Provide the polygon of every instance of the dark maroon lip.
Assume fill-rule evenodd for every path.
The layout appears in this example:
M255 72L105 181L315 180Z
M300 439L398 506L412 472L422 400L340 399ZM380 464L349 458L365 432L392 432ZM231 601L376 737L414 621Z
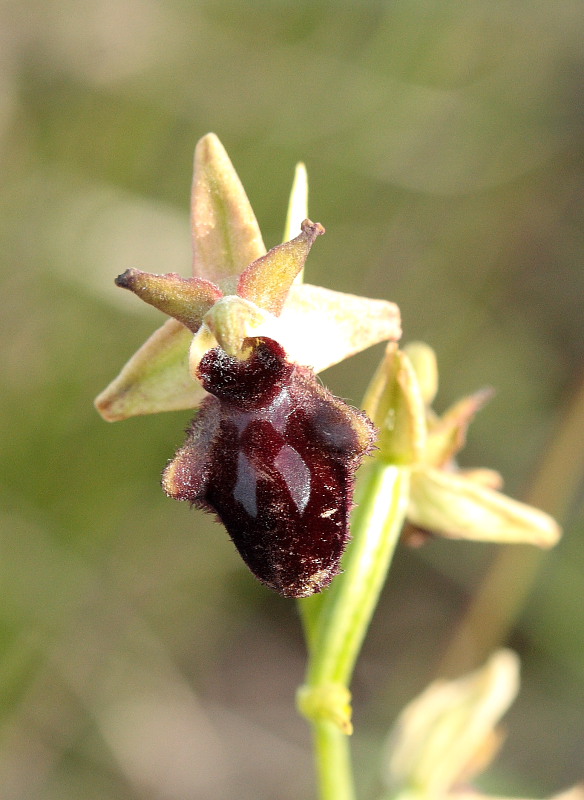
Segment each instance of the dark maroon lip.
M248 567L265 584L287 597L305 597L324 589L339 571L340 560L349 538L349 516L352 504L355 471L373 444L374 428L364 414L355 410L325 390L311 370L289 363L281 346L269 338L246 340L253 352L246 361L238 361L217 348L204 355L199 368L201 382L211 396L205 400L192 424L185 443L164 473L163 486L169 495L217 514Z

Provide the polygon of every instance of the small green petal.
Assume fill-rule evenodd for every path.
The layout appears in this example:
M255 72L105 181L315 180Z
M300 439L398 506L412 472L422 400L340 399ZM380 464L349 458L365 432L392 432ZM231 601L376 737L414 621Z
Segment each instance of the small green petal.
M198 142L195 152L191 204L191 221L193 245L193 274L218 284L225 295L233 293L238 277L247 266L266 252L255 215L239 178L224 148L216 135L210 132Z
M559 539L561 531L555 520L545 513L470 480L459 473L450 473L429 467L422 466L412 470L410 502L407 518L418 527L447 537L503 543L525 543L547 548L553 546Z
M128 269L116 279L116 285L130 290L144 301L179 321L194 333L198 330L207 311L222 297L222 293L214 283L198 278L184 278L175 273L160 275L147 273L134 269Z
M313 223L309 220L303 220L301 233L295 238L273 248L266 254L249 265L241 274L237 289L237 294L275 315L280 314L293 281L302 269L312 245L316 238L326 232L320 223Z
M193 337L190 331L174 319L170 319L149 338L123 368L117 378L96 398L95 406L106 421L118 421L134 416L196 407L206 394L200 385L190 378L188 362L189 348Z

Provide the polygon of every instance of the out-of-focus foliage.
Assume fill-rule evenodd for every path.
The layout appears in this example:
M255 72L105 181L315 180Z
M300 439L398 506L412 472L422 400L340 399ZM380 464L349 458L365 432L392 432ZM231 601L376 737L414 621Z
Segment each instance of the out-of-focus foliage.
M113 277L127 268L190 273L188 202L194 144L209 129L219 134L242 177L269 247L280 241L294 163L305 159L311 180L310 214L328 230L310 262L306 280L340 290L391 299L401 305L406 340L423 338L437 349L442 370L438 407L486 383L497 387L497 397L476 421L464 459L501 469L511 493L523 491L582 372L584 336L582 247L584 10L579 0L348 2L90 0L4 0L0 5L0 234L2 241L0 520L0 794L3 800L215 800L310 797L311 760L305 724L293 712L293 692L302 679L303 653L295 607L252 582L223 531L209 518L163 498L157 476L180 442L189 414L175 413L107 426L92 409L92 399L162 318L113 286ZM522 695L508 719L512 735L485 787L541 797L581 778L584 731L584 557L582 505L570 504L563 543L548 557L511 640L523 659ZM417 551L401 550L355 681L356 743L360 770L372 769L384 734L402 706L429 681L450 633L495 551L487 546L436 541ZM323 375L334 392L358 403L380 353L376 349Z

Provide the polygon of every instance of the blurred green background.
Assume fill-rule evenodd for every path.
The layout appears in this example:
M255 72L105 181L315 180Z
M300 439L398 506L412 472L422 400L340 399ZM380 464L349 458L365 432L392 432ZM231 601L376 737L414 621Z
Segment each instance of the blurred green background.
M253 581L222 529L212 519L163 497L159 472L182 439L189 413L175 413L106 425L91 402L162 317L113 285L113 277L128 267L189 274L190 260L188 209L193 150L198 137L213 129L224 142L253 202L268 247L279 241L295 162L306 161L311 183L310 215L328 228L309 259L307 280L333 288L399 302L407 341L422 338L436 347L441 367L440 410L459 395L489 383L499 393L475 423L462 462L501 469L510 493L525 497L583 378L584 7L581 0L406 0L390 2L175 0L3 0L0 4L0 229L2 241L0 516L0 799L9 800L290 800L314 795L309 733L293 709L293 694L303 675L304 651L296 608ZM493 791L543 797L582 778L584 758L584 527L581 447L562 459L564 472L543 503L561 511L567 534L560 545L538 562L539 572L505 639L523 658L523 689L508 719L509 740L482 785ZM434 675L448 642L498 551L493 547L435 540L420 550L401 548L355 678L355 749L362 797L375 788L380 745L395 715ZM382 350L376 348L323 374L332 391L357 404ZM518 547L492 607L528 583L534 563L530 549Z

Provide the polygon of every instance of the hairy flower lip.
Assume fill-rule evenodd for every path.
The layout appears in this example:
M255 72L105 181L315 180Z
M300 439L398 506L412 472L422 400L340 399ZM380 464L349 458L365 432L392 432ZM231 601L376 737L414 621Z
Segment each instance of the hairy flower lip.
M355 471L371 448L375 432L367 417L327 391L311 370L292 364L277 341L261 336L243 342L250 355L244 360L227 354L220 346L207 352L198 366L198 377L209 394L192 423L185 442L165 470L162 481L165 492L174 499L187 501L218 516L251 572L264 584L286 597L306 597L324 590L339 571L339 563L349 537L349 524Z

